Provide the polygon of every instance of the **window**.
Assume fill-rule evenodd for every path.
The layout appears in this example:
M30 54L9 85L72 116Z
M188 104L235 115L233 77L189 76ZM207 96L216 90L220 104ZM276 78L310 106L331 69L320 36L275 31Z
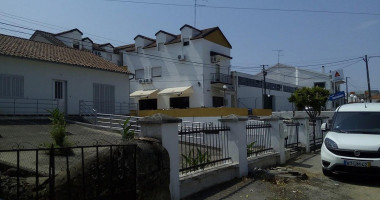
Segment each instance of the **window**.
M74 49L79 49L80 47L79 41L75 40L74 39L73 46Z
M54 86L55 87L54 90L54 99L63 99L63 81L55 81Z
M136 80L143 79L145 78L144 73L144 69L139 69L135 70L135 78Z
M157 48L158 51L163 51L164 43L158 43Z
M189 38L184 38L183 41L183 46L188 46L189 44Z
M223 97L217 97L213 96L213 107L221 107L225 105L223 103L224 99Z
M93 86L93 96L94 108L95 108L97 112L103 113L114 114L115 112L115 87L112 85L99 84L95 83Z
M172 97L174 98L170 98L170 108L189 108L189 97Z
M162 75L162 71L161 67L154 67L150 70L152 71L152 77L161 77Z
M314 85L316 87L326 88L325 87L325 82L315 82Z
M139 100L139 110L156 110L157 108L157 99L143 99Z
M4 74L0 74L0 98L23 98L24 94L24 77L22 76L12 75Z
M283 85L283 92L293 93L297 88L296 87L292 87Z

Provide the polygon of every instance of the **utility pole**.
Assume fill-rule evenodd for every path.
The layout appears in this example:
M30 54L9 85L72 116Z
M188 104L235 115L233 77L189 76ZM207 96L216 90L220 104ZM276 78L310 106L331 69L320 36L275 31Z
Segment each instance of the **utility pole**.
M267 73L265 69L265 66L269 66L267 65L261 65L263 69L263 85L262 83L263 90L262 105L263 109L265 108L264 104L266 92L266 77Z
M274 50L272 51L277 51L278 55L278 64L277 62L278 66L280 63L279 61L280 59L279 60L280 56L282 56L281 53L283 50L277 49L279 50Z
M196 14L197 4L197 0L194 0L194 27L196 27Z
M368 65L368 58L366 54L364 59L363 59L366 64L367 79L368 89L368 94L370 96L368 96L370 104L372 101L371 93L370 82L369 74Z
M350 77L346 77L346 104L348 104L348 78Z

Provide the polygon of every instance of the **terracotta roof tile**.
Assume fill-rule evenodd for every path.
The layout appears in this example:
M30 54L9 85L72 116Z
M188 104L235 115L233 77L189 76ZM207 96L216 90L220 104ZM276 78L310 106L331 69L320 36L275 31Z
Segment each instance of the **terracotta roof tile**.
M7 35L0 34L0 55L13 56L24 58L60 63L90 68L94 69L110 71L114 72L130 74L126 67L120 67L88 51L79 50L71 48L58 46L46 43L34 41Z
M122 50L126 50L128 52L135 51L135 44L127 44L129 45L124 45L116 47L115 46L115 50L119 51Z

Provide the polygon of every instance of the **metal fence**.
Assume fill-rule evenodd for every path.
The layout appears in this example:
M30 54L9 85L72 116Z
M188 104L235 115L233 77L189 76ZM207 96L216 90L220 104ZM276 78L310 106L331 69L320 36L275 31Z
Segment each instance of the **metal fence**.
M285 148L290 149L294 151L298 151L300 146L299 139L299 128L300 124L296 122L290 121L292 122L285 122L284 132L285 136Z
M100 113L111 114L117 114L121 115L130 114L131 111L137 111L139 106L135 103L117 102L103 102L97 101L99 102L89 101L85 101L81 100L79 103L79 110L83 112L84 112L90 108L95 110ZM83 108L86 107L88 108Z
M318 120L314 121L310 121L309 124L309 130L308 130L310 134L309 135L310 141L309 139L310 145L310 149L313 151L317 149L321 148L321 146L323 142L324 134L322 130L321 129L321 120ZM315 133L314 131L315 128Z
M268 152L272 152L273 149L271 145L271 134L270 132L271 124L263 122L264 121L256 121L250 120L249 122L248 120L246 127L247 149L247 157L256 156L259 154L268 153Z
M23 148L19 145L12 149L4 150L0 150L0 160L2 164L0 180L0 199L54 199L59 195L61 200L63 198L70 199L100 199L98 198L109 199L124 197L136 198L136 145L133 144L123 145L114 144L110 145L99 145L70 147L64 148ZM14 170L12 175L4 173L6 166Z
M217 125L205 123L192 123L188 124L179 124L179 132L180 164L180 173L184 174L192 172L199 170L202 170L207 167L222 165L228 163L231 159L228 152L228 136L230 128L224 125L218 124Z
M52 99L0 99L0 115L49 115L48 109L49 110L53 110L60 107L59 102L58 100ZM65 105L60 105L63 106Z

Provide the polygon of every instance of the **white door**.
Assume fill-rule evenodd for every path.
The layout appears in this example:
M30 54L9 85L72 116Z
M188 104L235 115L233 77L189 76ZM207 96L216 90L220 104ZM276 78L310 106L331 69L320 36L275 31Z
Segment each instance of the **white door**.
M53 92L54 98L57 102L59 110L62 112L67 113L67 92L66 81L58 80L54 80L53 85Z

